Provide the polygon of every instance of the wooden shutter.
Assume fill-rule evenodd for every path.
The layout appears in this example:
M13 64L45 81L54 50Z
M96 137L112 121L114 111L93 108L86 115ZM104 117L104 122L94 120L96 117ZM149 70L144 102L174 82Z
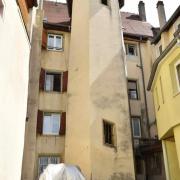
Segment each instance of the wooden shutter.
M44 28L43 30L42 35L42 46L45 50L47 46L47 32Z
M65 71L63 74L63 86L62 90L63 92L67 92L68 80L68 71Z
M43 112L39 110L38 109L37 122L37 132L38 134L42 134L43 132Z
M61 135L65 135L66 129L66 112L64 112L61 114L61 118L60 122L61 124L60 125L60 129L59 134Z
M45 80L45 70L43 69L41 69L39 83L39 88L40 90L44 90Z

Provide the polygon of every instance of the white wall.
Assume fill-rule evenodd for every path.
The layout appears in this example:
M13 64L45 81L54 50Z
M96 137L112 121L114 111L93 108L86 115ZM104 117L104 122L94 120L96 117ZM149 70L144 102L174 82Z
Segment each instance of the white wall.
M0 16L0 112L1 116L0 121L0 180L19 180L21 176L21 171L22 161L24 142L24 135L26 116L27 101L28 89L28 81L29 59L30 46L19 10L15 0L3 0L5 5L3 18Z

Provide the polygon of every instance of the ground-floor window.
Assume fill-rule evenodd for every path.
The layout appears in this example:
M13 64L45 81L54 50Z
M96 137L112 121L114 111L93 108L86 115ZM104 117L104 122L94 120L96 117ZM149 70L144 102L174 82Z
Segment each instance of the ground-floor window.
M58 156L40 156L39 158L39 162L38 166L39 168L38 169L39 177L42 172L43 174L44 169L49 165L47 164L56 164L60 163L60 157Z

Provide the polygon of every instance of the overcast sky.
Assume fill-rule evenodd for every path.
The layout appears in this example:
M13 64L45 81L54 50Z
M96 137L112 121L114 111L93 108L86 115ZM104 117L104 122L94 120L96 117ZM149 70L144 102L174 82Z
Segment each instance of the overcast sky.
M159 26L159 23L157 14L156 5L158 0L144 0L145 5L146 9L146 11L147 21L151 23L154 26ZM180 0L163 0L165 6L165 10L167 19L167 21L174 12L180 4ZM132 12L134 13L138 13L138 6L139 0L125 0L125 4L123 8L122 7L122 11ZM58 0L56 1L62 2L66 2L66 0Z

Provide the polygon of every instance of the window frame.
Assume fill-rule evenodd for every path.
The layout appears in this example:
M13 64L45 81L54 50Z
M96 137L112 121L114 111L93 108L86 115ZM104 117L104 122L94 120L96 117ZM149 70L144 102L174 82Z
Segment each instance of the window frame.
M63 47L64 37L62 34L58 34L48 33L47 36L47 50L52 51L59 51L57 52L62 51L63 51ZM62 41L61 39L61 45L60 49L57 49L56 46L56 37L61 37ZM49 36L53 36L53 48L49 48L48 43L49 45Z
M59 132L61 127L61 114L63 113L57 112L43 112L43 118L42 131L42 135L45 136L59 136ZM44 117L46 113L47 115L47 113L51 114L52 117L52 114L59 114L59 131L56 133L51 133L53 132L49 133L44 133Z
M106 146L114 148L115 146L115 124L104 119L103 120L102 124L103 126L103 144ZM112 143L110 143L106 142L105 134L105 130L104 125L107 124L111 126L111 139Z
M53 92L58 93L62 93L63 91L63 72L57 72L49 71L45 71L45 77L44 90L45 92L49 92L52 93ZM61 76L60 81L60 91L48 90L46 90L46 84L47 76L48 72L50 75L51 73L54 74L59 74Z
M38 176L42 175L39 173L43 173L44 172L40 172L40 164L41 166L40 162L40 158L48 158L48 163L49 162L50 162L48 165L47 163L47 165L46 168L49 164L51 164L51 162L49 160L51 159L49 158L58 158L58 163L57 164L61 162L61 157L62 156L58 155L54 154L56 155L52 154L47 155L49 154L45 155L39 155L38 158ZM43 165L42 164L42 166L43 166Z
M139 116L131 116L132 129L133 137L136 138L141 138L142 136L141 122L141 117ZM135 135L134 130L134 122L133 124L134 119L138 119L139 121L138 122L140 133L139 134L141 135L137 136Z
M139 100L140 98L139 91L139 89L138 86L139 88L138 84L138 80L130 79L128 79L128 83L131 82L132 83L133 81L136 85L136 91L135 89L137 97L138 98L131 98L129 94L130 89L129 88L129 83L127 87L128 87L128 96L129 100ZM131 90L133 90L132 88Z
M106 5L104 6L108 6L108 0L105 0L107 2L103 2L104 0L101 0L101 4Z
M138 49L137 44L125 42L127 43L125 43L126 55L134 57L137 57L138 55L138 51L137 47ZM134 50L135 54L133 55L129 53L129 46L133 46L134 48Z
M177 87L177 91L180 92L180 78L178 74L177 67L180 66L180 60L178 60L174 65L175 71L175 75Z

